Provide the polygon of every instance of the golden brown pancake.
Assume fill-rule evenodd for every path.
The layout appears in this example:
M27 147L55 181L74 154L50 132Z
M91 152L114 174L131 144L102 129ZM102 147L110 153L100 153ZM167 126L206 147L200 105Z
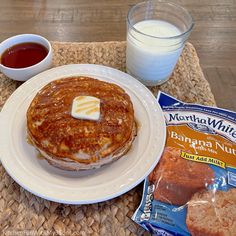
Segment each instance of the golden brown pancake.
M130 148L136 134L136 129L133 106L129 96L124 90L117 85L87 77L78 76L74 77L59 79L51 82L41 89L34 98L29 107L27 113L27 121L28 135L34 146L36 147L49 163L60 168L70 170L74 170L98 168L117 159L126 153ZM71 114L71 108L73 99L78 96L93 96L100 99L100 119L96 121L72 118Z

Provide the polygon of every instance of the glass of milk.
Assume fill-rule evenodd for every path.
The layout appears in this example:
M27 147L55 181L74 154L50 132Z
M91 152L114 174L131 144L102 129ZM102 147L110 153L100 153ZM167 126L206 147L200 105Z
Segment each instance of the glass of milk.
M127 20L127 39L126 62L126 66L127 72L147 86L159 85L167 81L172 73L184 46L185 43L189 36L194 24L193 19L186 9L174 3L155 0L150 0L148 1L139 3L131 8L128 13Z

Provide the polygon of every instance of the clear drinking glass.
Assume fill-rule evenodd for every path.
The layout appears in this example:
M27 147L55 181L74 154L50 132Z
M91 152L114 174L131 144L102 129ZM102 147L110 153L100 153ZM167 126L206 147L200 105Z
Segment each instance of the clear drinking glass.
M131 8L128 13L127 20L127 39L126 62L126 66L127 72L139 80L144 84L148 86L152 86L161 84L168 80L174 68L181 53L185 43L189 36L194 24L193 19L186 9L176 4L170 2L154 0L150 0L148 1L139 3Z

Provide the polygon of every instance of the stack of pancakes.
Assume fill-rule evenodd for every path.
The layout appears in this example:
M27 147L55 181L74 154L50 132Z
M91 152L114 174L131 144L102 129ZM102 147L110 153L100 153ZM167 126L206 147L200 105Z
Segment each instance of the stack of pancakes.
M78 76L60 79L51 82L41 89L34 98L29 107L27 113L27 125L29 138L32 143L49 163L62 169L71 170L76 170L98 168L117 159L123 155L129 150L136 135L136 129L133 106L129 96L125 92L122 88L114 84L87 77ZM96 121L81 119L76 119L71 116L71 110L73 99L78 96L92 96L100 99L100 118Z

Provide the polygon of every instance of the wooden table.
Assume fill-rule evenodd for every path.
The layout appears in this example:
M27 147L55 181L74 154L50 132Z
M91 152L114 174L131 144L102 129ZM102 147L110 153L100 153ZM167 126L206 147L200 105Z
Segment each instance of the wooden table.
M59 41L75 41L77 42L125 40L126 30L126 17L128 9L134 4L140 1L134 0L75 0L77 1L69 0L32 1L24 0L19 1L7 0L1 0L0 21L0 30L1 28L0 41L1 41L12 35L23 33L33 33L40 34L46 37L50 40ZM172 0L187 8L192 14L196 23L190 39L196 48L200 58L200 62L206 77L210 83L217 102L218 106L236 111L236 66L236 0L200 0L196 1L192 0Z
M126 17L128 9L138 1L130 0L100 0L96 1L88 0L53 0L49 1L43 0L39 1L15 0L0 0L0 26L1 30L0 41L17 34L26 33L33 33L40 34L52 41L92 42L97 41L121 41L126 39ZM35 223L39 229L43 225L44 229L49 229L60 233L68 230L69 223L64 219L70 214L72 218L70 229L81 231L94 225L101 228L99 233L104 232L108 235L125 235L124 227L132 235L143 235L143 231L138 232L135 228L131 230L132 226L129 219L139 203L139 191L128 193L123 197L117 198L107 203L95 204L88 206L73 206L61 205L38 198L18 186L5 172L0 164L0 177L3 184L1 204L4 214L0 215L0 226L5 224L12 227L8 232L21 232L11 230L26 229L25 224L30 229L34 229ZM197 49L202 67L215 95L218 106L231 109L236 111L235 91L236 83L236 71L234 67L236 59L236 0L227 0L223 2L219 0L198 1L190 0L175 1L188 8L195 19L196 24L190 40ZM63 47L66 53L62 55L70 55L71 50L68 45L53 43L54 47L57 51ZM203 86L208 91L201 94L202 98L206 98L205 94L211 94L206 86L196 80L192 87L196 88ZM183 59L181 69L185 66L190 68L193 63L188 64ZM81 48L90 46L77 46L77 55L81 55ZM122 54L124 59L124 51L119 42L119 50L115 50ZM103 221L99 214L105 212L108 217ZM132 210L127 212L123 205L131 206ZM92 222L97 217L101 225ZM105 44L99 44L100 50ZM120 54L116 54L114 58L119 58ZM59 55L59 64L63 58ZM181 87L179 82L175 89ZM122 230L119 234L115 234L118 230ZM80 235L86 235L84 230ZM109 42L106 47L111 47ZM86 61L87 57L80 60ZM200 92L195 93L200 97ZM198 74L195 78L201 78ZM118 223L117 219L124 223ZM102 58L98 57L100 63ZM86 220L82 221L85 217L86 214Z

